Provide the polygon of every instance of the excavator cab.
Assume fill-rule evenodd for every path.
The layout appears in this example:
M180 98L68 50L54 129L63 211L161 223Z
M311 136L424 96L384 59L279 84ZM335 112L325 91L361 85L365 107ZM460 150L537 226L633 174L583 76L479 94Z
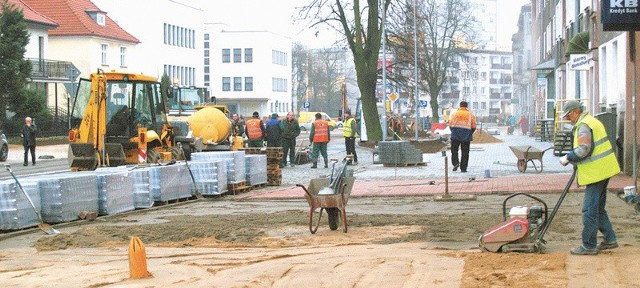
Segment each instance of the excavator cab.
M166 156L165 152L170 151L178 155L172 146L173 140L171 128L168 124L165 112L165 104L160 92L160 84L155 78L137 74L109 72L98 72L91 75L90 79L81 79L74 100L70 123L72 128L69 133L69 163L72 170L93 170L100 166L117 166L127 164L134 164L144 161L138 157L144 154L147 162L154 162L161 158L172 158L170 153Z

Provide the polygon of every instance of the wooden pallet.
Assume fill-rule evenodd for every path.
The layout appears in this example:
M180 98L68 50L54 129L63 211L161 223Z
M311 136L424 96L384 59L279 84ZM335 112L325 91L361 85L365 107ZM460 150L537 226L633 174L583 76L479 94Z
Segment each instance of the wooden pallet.
M281 179L277 180L273 180L269 179L267 183L267 186L280 186L282 182Z
M282 170L267 170L267 174L268 178L275 177L281 177L282 175Z
M258 189L266 187L267 183L260 183L262 184L258 184L252 185L252 189Z
M383 163L383 167L404 167L421 166L425 166L426 164L426 162L421 162L417 163Z
M186 197L175 199L168 200L164 201L154 201L153 207L154 206L162 206L172 204L189 201L189 200L193 200L194 197L192 196L190 197Z
M228 192L233 194L236 195L236 193L247 192L248 192L251 190L252 186L247 185L246 181L240 181L240 182L228 184Z

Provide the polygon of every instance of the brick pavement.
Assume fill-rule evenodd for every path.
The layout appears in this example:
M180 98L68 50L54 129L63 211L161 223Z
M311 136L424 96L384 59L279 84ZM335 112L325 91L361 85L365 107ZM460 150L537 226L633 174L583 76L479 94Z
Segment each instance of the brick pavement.
M572 167L559 165L558 157L553 155L553 150L546 151L543 156L544 169L538 174L530 162L525 173L519 172L516 166L517 159L508 146L530 145L541 150L552 146L552 142L540 142L531 137L519 135L499 135L500 143L482 144L472 143L468 173L452 172L449 158L449 177L448 194L508 194L517 192L538 193L559 193L565 188L572 172ZM424 154L425 166L394 167L384 167L380 164L372 164L371 149L358 148L360 166L353 166L356 180L350 196L354 197L418 196L441 195L445 193L444 158L441 153ZM299 183L308 186L309 179L330 174L330 169L310 169L306 166L287 167L283 171L283 186L256 190L245 194L234 196L240 199L294 199L303 198L305 192L293 184ZM622 174L615 177L610 181L609 190L615 192L621 192L625 186L634 185L632 177ZM342 139L333 138L329 146L334 145L334 150L330 150L330 157L344 157ZM574 182L570 189L571 192L583 191L585 187L580 187ZM491 178L484 178L487 169ZM541 162L534 160L539 170ZM452 155L447 151L448 158Z

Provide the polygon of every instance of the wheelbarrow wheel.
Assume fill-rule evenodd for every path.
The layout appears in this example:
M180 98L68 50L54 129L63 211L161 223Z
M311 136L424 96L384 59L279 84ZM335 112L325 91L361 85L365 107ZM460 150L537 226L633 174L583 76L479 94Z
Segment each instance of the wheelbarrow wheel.
M337 208L326 208L326 209L328 216L328 221L330 229L331 230L337 230L339 225L340 219L340 210Z
M526 171L527 167L527 161L522 159L520 159L519 161L518 159L517 166L518 170L523 173Z

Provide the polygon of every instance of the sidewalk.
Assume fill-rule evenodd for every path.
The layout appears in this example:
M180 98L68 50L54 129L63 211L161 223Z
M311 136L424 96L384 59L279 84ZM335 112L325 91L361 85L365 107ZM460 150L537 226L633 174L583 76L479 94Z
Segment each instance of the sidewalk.
M534 160L539 171L542 166L542 172L538 173L529 161L526 173L520 173L516 165L518 159L509 147L529 145L542 150L552 146L552 142L540 142L531 137L519 135L498 135L494 137L505 141L501 143L477 144L472 142L469 162L468 173L452 172L450 151L446 152L449 172L448 194L509 194L518 192L535 193L559 193L563 191L572 174L572 166L562 166L552 149L544 152L542 162ZM350 197L422 196L445 194L445 159L440 152L422 155L426 165L403 167L384 167L380 164L373 164L371 149L358 147L359 165L349 167L354 169L355 183ZM331 174L331 169L309 169L309 165L283 168L283 186L255 190L248 193L235 196L239 199L295 199L304 197L303 189L294 186L299 183L307 186L310 178L325 177ZM612 178L608 187L611 192L621 192L625 186L635 185L632 177L621 174ZM329 158L343 159L344 155L344 143L342 138L332 137L329 150ZM578 188L575 180L569 191L574 192L584 191L584 187ZM485 173L489 174L490 178L485 178Z

